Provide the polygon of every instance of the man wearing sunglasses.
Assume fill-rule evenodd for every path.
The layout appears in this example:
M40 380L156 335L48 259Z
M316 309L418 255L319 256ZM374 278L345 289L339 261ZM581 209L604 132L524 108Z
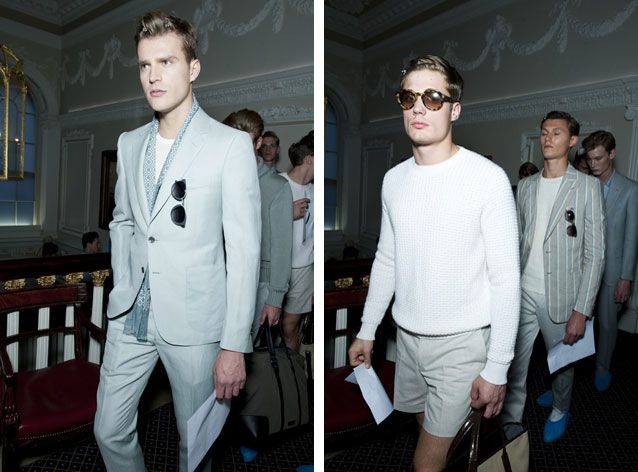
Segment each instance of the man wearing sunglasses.
M446 455L453 438L473 407L486 406L485 417L500 413L505 392L506 374L513 355L518 320L519 296L518 236L514 201L509 180L502 169L482 156L452 142L452 125L460 116L463 79L447 61L437 56L425 56L411 61L401 77L401 89L397 94L406 133L412 144L413 156L387 172L383 181L381 231L360 330L349 350L350 364L369 366L375 332L393 296L392 315L398 326L394 408L414 414L422 427L414 458L417 471L441 471L446 465Z
M569 151L578 142L579 124L568 112L552 111L541 122L540 144L544 159L543 171L520 181L517 190L517 208L519 220L522 277L521 282L522 290L520 324L516 345L516 354L510 370L508 388L504 409L504 421L521 422L526 398L526 378L534 342L540 329L547 350L561 342L572 346L584 336L586 320L591 317L602 273L605 247L605 221L602 194L599 182L593 177L580 172L570 165L568 159ZM553 375L551 389L538 397L537 404L553 408L544 426L543 439L547 444L556 441L564 435L569 416L574 369L568 366Z
M220 400L237 396L245 381L244 353L252 350L250 335L258 277L260 246L260 196L252 143L247 134L227 127L209 117L199 106L191 88L200 71L194 30L188 22L161 12L150 12L142 17L137 27L136 41L141 85L155 116L152 122L119 137L115 207L110 227L114 287L109 296L107 338L98 391L94 432L108 471L146 471L136 432L138 402L157 361L161 359L169 378L180 440L178 469L187 471L187 421L214 390Z
M597 299L597 318L599 325L599 332L594 383L598 391L605 391L609 388L611 380L610 365L617 338L618 311L629 300L638 254L638 184L624 176L614 168L616 153L616 143L614 135L608 131L600 130L594 132L582 141L582 146L585 152L585 158L593 175L598 178L603 187L606 215L606 252L604 272Z

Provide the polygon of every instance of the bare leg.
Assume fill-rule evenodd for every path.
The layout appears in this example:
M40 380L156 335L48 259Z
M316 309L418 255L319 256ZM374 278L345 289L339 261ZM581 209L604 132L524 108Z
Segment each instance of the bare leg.
M300 348L301 342L299 332L299 327L301 319L301 314L297 314L284 312L282 322L282 326L284 341L287 347L298 352Z
M432 435L421 428L416 450L414 457L414 467L417 472L439 472L444 470L446 465L447 452L454 438L450 437L440 437Z

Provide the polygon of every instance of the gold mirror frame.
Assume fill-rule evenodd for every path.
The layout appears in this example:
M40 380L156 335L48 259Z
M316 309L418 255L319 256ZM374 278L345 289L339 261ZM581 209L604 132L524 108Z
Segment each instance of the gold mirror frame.
M26 100L28 89L23 69L22 62L8 46L0 44L0 48L2 52L2 61L0 64L0 75L2 78L2 84L4 92L4 98L5 104L2 119L2 154L0 164L0 180L11 180L24 178L25 131L26 121ZM19 136L14 136L12 140L18 148L17 165L15 169L9 169L9 143L10 139L9 132L9 108L12 96L11 93L16 93L17 90L21 96L21 103L19 131Z

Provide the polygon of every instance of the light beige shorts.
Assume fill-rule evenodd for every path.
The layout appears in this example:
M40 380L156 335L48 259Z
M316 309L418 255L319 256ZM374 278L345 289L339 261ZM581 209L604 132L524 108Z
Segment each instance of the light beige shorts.
M303 314L312 311L312 299L314 287L314 264L301 268L293 268L291 275L289 289L285 297L283 305L283 310L288 313L295 314Z
M414 334L398 328L397 333L397 356L395 382L394 406L397 410L412 413L425 413L423 427L430 434L440 437L454 437L470 411L470 394L472 384L486 364L490 327L477 330L448 336L425 336Z

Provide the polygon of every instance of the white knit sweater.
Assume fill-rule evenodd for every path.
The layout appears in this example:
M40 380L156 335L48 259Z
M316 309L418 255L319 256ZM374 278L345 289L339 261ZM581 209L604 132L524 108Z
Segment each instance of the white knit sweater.
M392 312L395 322L405 330L422 335L447 335L464 332L492 325L486 365L480 376L494 384L505 384L508 367L513 357L519 317L520 293L520 278L517 221L512 190L508 179L502 169L484 157L461 147L449 160L433 165L418 165L412 157L388 171L383 181L381 234L371 275L369 291L364 310L359 338L371 340L391 300L395 296Z

